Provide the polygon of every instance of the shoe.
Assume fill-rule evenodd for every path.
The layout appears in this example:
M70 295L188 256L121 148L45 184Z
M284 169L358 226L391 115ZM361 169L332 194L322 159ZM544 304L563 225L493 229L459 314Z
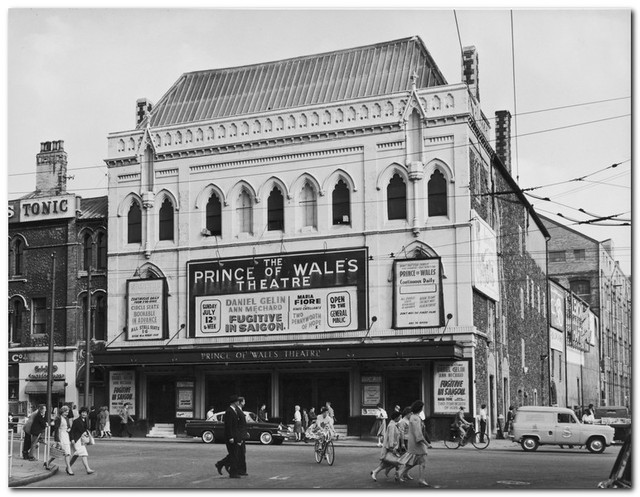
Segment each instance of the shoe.
M419 486L424 487L431 487L431 486L428 482L424 481L419 481L418 484Z
M65 468L66 473L71 476L74 476L74 473L67 468Z
M222 466L218 461L216 464L215 462L215 467L219 475L222 475Z
M34 458L36 457L30 456L26 459L29 461L35 461L38 459Z
M403 477L407 480L413 480L413 476L412 478L409 474L405 474Z
M374 471L371 471L370 474L371 478L375 481L377 481L376 475Z
M87 474L91 474L95 473L95 470L87 470Z

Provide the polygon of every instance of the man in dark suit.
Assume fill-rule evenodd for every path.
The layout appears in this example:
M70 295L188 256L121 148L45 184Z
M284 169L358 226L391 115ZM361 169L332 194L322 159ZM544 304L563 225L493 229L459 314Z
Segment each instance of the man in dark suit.
M237 409L239 417L239 422L238 431L241 442L238 449L238 463L239 475L244 476L248 476L246 464L246 449L247 429L246 416L243 410L245 403L245 397L238 397Z
M230 396L230 404L225 413L224 419L225 431L225 440L228 453L226 457L216 463L215 466L221 476L223 466L228 471L230 478L240 478L239 473L239 450L243 442L240 436L239 426L238 399L237 395Z

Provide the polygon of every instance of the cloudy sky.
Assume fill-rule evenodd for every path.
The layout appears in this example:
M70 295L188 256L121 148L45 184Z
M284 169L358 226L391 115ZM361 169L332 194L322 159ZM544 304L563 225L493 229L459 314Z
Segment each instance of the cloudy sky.
M69 159L69 190L86 197L106 195L107 134L134 128L136 99L146 97L156 103L183 72L245 65L393 40L415 35L421 36L449 84L461 82L461 46L475 45L478 51L481 107L491 122L497 110L509 110L513 115L513 171L523 189L557 183L530 192L551 201L529 198L539 212L554 218L557 212L577 221L589 219L578 208L600 216L631 217L631 10L625 9L606 10L574 8L568 10L440 9L405 10L361 7L343 10L233 9L8 9L7 197L11 200L35 189L35 157L42 141L64 140ZM616 257L628 275L631 269L631 227L578 225L572 226L597 240L613 239ZM583 181L568 181L588 175Z

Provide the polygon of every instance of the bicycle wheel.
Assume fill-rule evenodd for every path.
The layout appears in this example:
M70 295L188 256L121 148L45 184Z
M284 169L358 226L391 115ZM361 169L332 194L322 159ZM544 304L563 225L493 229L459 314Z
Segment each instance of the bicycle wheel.
M472 443L474 447L480 450L484 449L489 446L490 440L488 434L484 433L483 441L481 441L481 434L476 432L471 440Z
M333 443L331 441L327 442L325 450L327 461L329 465L333 465L334 464L335 454L334 447Z
M450 433L444 438L444 442L445 446L449 449L457 449L460 445L459 441L459 437L455 434Z
M314 446L315 459L317 463L321 463L323 455L322 445L320 441L316 439Z

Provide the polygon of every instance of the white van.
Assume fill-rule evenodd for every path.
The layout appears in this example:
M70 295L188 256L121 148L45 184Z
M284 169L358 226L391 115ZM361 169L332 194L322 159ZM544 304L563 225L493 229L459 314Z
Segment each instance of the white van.
M517 409L510 436L514 442L519 442L525 451L535 451L539 445L552 444L559 445L586 446L591 453L602 453L606 447L612 444L614 436L614 429L608 426L581 423L571 409L558 407L523 406Z

